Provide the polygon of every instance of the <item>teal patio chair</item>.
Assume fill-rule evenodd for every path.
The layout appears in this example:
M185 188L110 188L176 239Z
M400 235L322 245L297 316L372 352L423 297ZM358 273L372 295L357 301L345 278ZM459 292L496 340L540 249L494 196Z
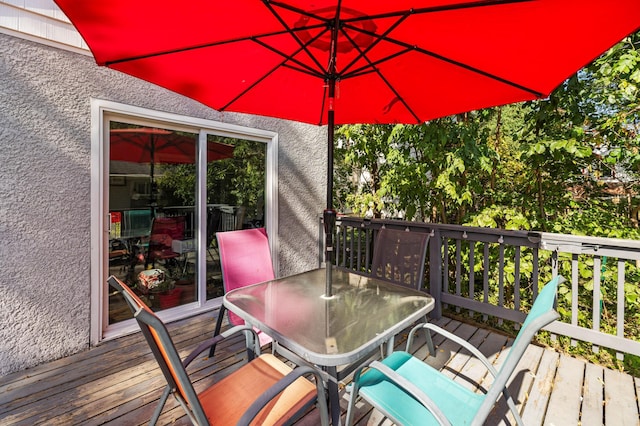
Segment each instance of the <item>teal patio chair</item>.
M201 343L185 359L181 359L164 324L127 285L112 275L108 280L109 284L121 293L131 309L167 383L167 384L149 424L155 425L169 396L173 395L194 425L273 425L292 424L316 403L320 412L320 421L323 426L328 425L328 411L322 377L318 371L306 366L292 369L272 354L261 355L255 332L249 326L237 326ZM250 361L226 376L196 392L186 370L190 363L211 346L239 332L248 333L247 344L253 346L257 358L249 357ZM312 376L316 380L310 381L304 376Z
M416 326L410 332L407 343L407 351L396 351L382 361L374 361L356 371L351 391L346 423L347 426L352 424L356 399L360 396L398 425L483 425L499 397L503 395L518 425L523 425L522 420L508 391L506 386L525 350L536 333L543 327L556 320L559 316L554 307L558 284L564 280L558 275L544 287L539 294L501 367L497 370L478 349L472 346L466 341L441 328L429 323ZM421 360L412 356L408 351L416 331L424 328L440 334L462 346L482 362L495 379L485 394L476 393L447 377Z

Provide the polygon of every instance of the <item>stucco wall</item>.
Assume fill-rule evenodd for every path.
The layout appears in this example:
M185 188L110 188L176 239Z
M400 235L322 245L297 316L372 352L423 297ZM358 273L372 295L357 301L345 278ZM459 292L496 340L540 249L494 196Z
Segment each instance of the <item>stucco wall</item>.
M90 187L92 171L90 167L90 101L92 97L153 109L274 131L279 133L279 210L280 274L299 272L317 266L317 218L324 205L326 128L240 114L219 113L186 98L109 69L97 67L91 57L0 34L0 376L88 348L90 327Z

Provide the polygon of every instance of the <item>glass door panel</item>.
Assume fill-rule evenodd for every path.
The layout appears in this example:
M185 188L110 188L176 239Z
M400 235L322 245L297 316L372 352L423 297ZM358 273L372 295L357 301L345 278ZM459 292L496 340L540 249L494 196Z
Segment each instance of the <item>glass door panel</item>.
M207 166L207 232L206 245L207 249L206 262L206 299L221 297L224 293L219 256L215 235L221 232L264 226L265 212L266 159L267 143L209 135L207 140L211 152L211 146L233 146L233 157L222 161L209 158Z
M197 258L195 238L196 149L198 134L156 127L146 127L111 120L109 143L109 233L108 254L109 274L115 275L131 286L153 310L162 310L196 301L197 270L194 266ZM119 295L114 292L109 292L109 325L132 317L131 313Z

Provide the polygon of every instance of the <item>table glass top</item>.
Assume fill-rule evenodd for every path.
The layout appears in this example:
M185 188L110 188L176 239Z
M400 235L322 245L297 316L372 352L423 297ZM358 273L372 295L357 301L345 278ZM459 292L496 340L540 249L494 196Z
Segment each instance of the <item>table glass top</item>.
M287 343L307 352L318 356L350 353L371 345L378 335L389 337L390 332L398 332L397 327L404 327L426 314L433 307L433 299L428 294L367 277L337 270L333 271L333 298L324 298L326 278L325 269L319 269L231 291L224 296L227 307L260 328L275 335L276 339L284 338Z

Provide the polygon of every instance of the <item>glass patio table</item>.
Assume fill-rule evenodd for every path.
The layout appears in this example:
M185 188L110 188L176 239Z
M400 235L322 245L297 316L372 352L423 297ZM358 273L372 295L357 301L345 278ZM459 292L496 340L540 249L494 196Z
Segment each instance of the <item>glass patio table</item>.
M365 276L340 270L333 270L333 297L325 298L326 269L317 269L306 272L233 290L225 294L223 303L230 310L250 324L274 338L277 343L277 350L295 362L303 361L326 371L332 422L338 426L340 417L338 382L369 358L381 344L387 343L388 352L393 349L394 336L433 309L434 299L426 293Z

